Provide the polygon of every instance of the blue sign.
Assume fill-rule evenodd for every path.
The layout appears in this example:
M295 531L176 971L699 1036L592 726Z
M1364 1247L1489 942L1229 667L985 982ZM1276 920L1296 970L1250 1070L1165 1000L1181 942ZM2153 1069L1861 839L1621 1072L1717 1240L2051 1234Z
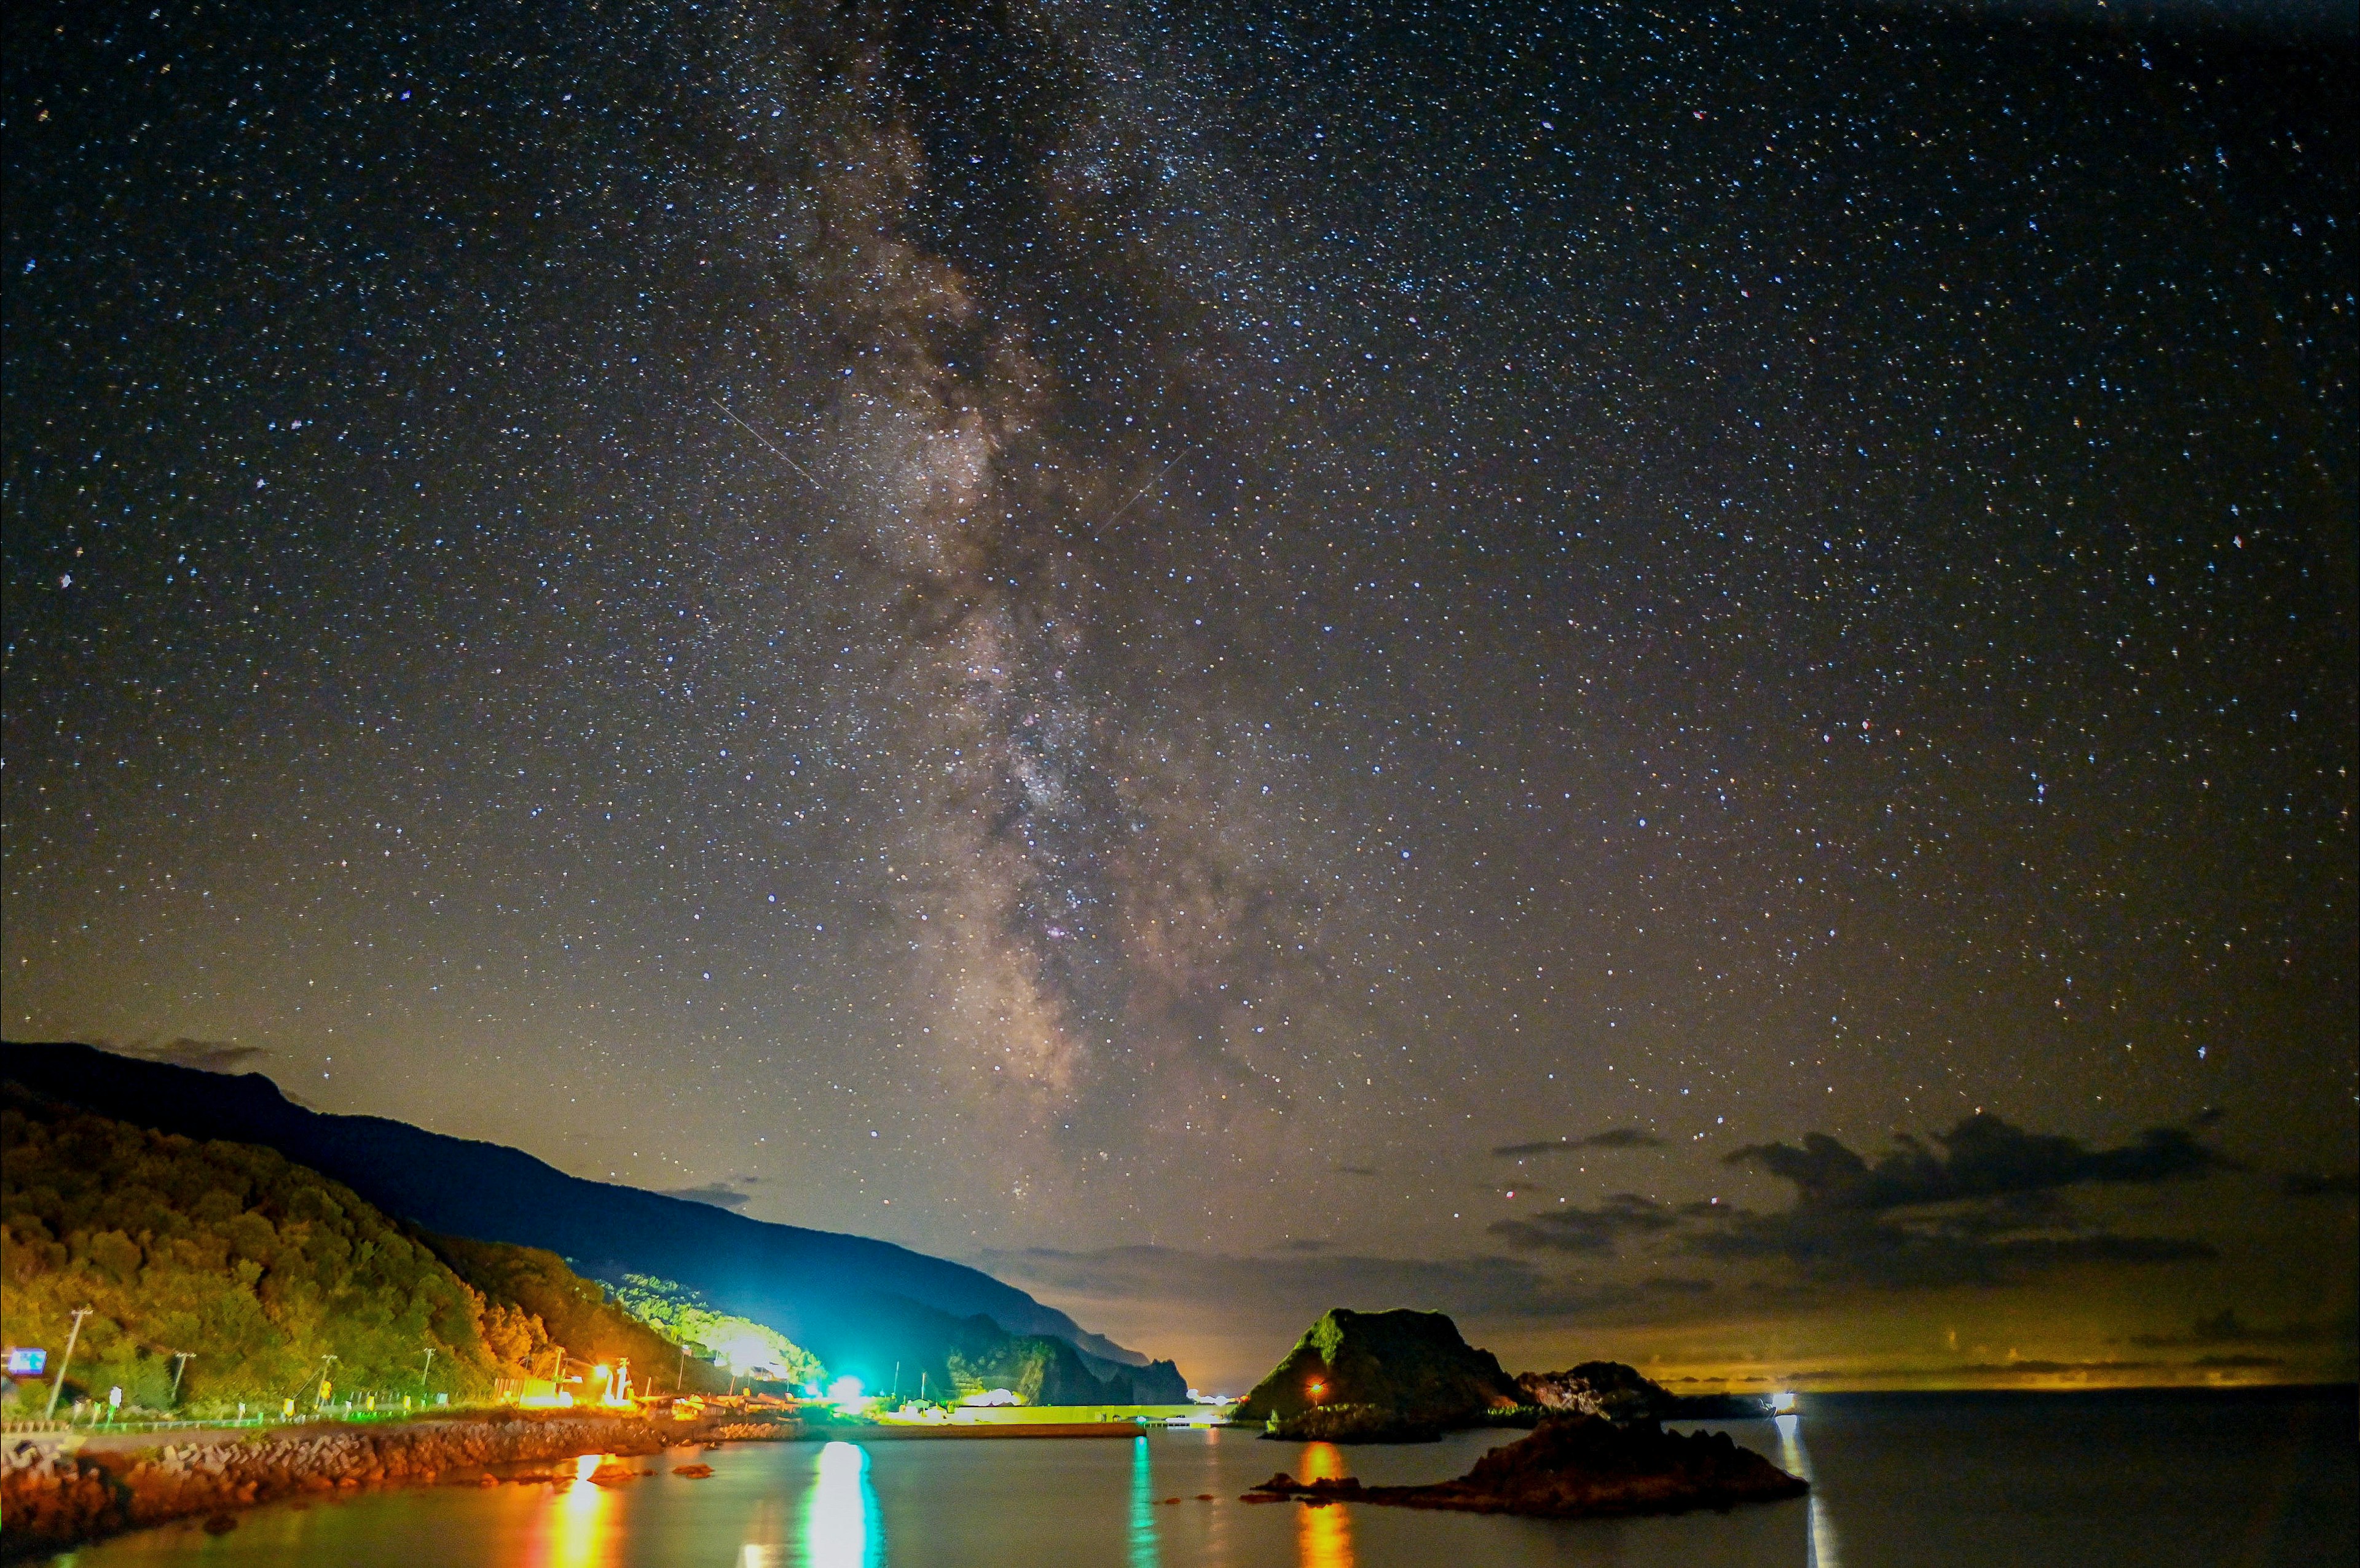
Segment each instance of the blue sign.
M8 1376L41 1376L45 1368L47 1353L45 1349L11 1347L5 1350L5 1369Z

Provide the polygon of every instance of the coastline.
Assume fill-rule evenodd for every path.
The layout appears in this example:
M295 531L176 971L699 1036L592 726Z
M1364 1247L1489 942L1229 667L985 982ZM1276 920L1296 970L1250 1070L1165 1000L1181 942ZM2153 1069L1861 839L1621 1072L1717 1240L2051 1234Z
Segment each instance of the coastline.
M435 1419L372 1426L311 1425L284 1427L230 1440L67 1451L24 1437L12 1439L0 1457L0 1563L27 1562L123 1532L198 1515L231 1518L236 1510L292 1496L392 1485L497 1484L497 1468L599 1454L642 1457L673 1448L733 1441L789 1439L800 1432L796 1426L723 1419L683 1424L630 1417L570 1416L547 1419Z

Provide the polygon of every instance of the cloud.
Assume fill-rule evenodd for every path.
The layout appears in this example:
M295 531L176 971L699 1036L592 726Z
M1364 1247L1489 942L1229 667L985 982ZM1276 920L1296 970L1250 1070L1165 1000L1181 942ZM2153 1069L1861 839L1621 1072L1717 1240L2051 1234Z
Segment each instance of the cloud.
M112 1053L211 1073L226 1073L242 1068L268 1052L262 1047L182 1037L159 1044L145 1042L104 1045Z
M1732 1208L1716 1225L1683 1238L1687 1251L1727 1261L1784 1259L1815 1281L1894 1288L1937 1288L2018 1282L2081 1265L2149 1266L2211 1258L2217 1255L2210 1244L2191 1238L2128 1235L2077 1225L2060 1206L2007 1198L1946 1214L1907 1215L1805 1208L1768 1214Z
M2151 1183L2202 1174L2230 1163L2181 1126L2148 1128L2129 1144L2095 1150L2069 1137L2026 1133L1992 1114L1962 1118L1950 1132L1934 1137L1944 1151L1939 1154L1908 1134L1895 1135L1898 1149L1874 1165L1835 1138L1817 1132L1806 1135L1799 1148L1783 1143L1747 1146L1724 1158L1726 1163L1753 1165L1796 1185L1797 1211L1873 1213L1902 1207L2038 1192L2087 1183Z
M2143 1334L2127 1337L2125 1343L2144 1348L2236 1345L2294 1345L2324 1343L2335 1337L2349 1337L2321 1323L2291 1321L2274 1327L2245 1323L2233 1308L2225 1308L2219 1313L2196 1320L2187 1334Z
M1671 1208L1634 1193L1617 1193L1594 1209L1566 1207L1537 1212L1530 1219L1496 1221L1487 1230L1520 1249L1597 1255L1614 1252L1618 1235L1633 1233L1649 1234L1673 1229L1680 1221Z
M1565 1152L1586 1149L1612 1149L1665 1147L1666 1141L1639 1128L1612 1128L1580 1138L1562 1138L1556 1139L1496 1146L1491 1151L1495 1157L1520 1157Z
M1575 1317L1636 1302L1645 1294L1641 1286L1584 1283L1553 1277L1523 1259L1498 1255L1423 1259L1292 1250L1274 1257L1212 1254L1153 1246L1132 1246L1082 1251L1043 1248L989 1252L971 1260L995 1276L1028 1286L1086 1298L1201 1302L1222 1312L1300 1327L1321 1311L1339 1305L1371 1310L1403 1306L1442 1311L1465 1318L1551 1320Z
M758 1178L746 1177L689 1188L663 1191L661 1195L707 1204L733 1211L742 1210L751 1200L752 1194L740 1190L740 1184L752 1184Z

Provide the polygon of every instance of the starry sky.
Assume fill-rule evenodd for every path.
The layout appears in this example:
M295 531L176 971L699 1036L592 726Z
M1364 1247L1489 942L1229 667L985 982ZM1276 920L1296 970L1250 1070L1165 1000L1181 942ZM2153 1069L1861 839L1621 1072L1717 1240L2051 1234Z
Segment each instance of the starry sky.
M1442 1307L1529 1366L1615 1352L1681 1376L1901 1378L2348 1375L2355 1328L2355 190L2349 6L2007 5L468 4L12 7L5 68L5 1023L9 1039L84 1039L272 1076L308 1102L520 1146L566 1169L975 1261L1204 1378L1249 1380L1326 1304Z

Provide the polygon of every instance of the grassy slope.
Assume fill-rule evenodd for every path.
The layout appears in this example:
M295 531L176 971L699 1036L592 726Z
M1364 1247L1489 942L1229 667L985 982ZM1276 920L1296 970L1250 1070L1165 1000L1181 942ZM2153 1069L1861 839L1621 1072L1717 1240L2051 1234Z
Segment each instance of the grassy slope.
M0 1312L11 1345L47 1346L54 1370L74 1308L89 1307L68 1373L68 1397L122 1387L126 1406L160 1410L172 1405L172 1351L191 1350L179 1399L182 1413L222 1414L240 1401L268 1410L315 1392L324 1366L340 1399L351 1394L449 1396L454 1403L487 1397L495 1378L546 1370L552 1342L589 1360L629 1356L640 1381L671 1386L678 1346L632 1319L551 1253L427 1236L400 1225L341 1185L259 1145L195 1140L93 1116L9 1083L0 1084ZM690 1363L689 1387L716 1383L713 1369ZM18 1396L44 1399L45 1390L27 1382Z
M679 1346L614 1302L601 1285L575 1275L556 1254L537 1248L430 1236L425 1240L460 1277L492 1299L508 1301L538 1319L543 1328L543 1344L555 1343L574 1359L610 1364L628 1359L635 1388L641 1391L672 1391L683 1365ZM690 1356L684 1359L684 1388L688 1391L719 1391L730 1386L727 1372ZM544 1376L551 1359L544 1350L535 1364Z

